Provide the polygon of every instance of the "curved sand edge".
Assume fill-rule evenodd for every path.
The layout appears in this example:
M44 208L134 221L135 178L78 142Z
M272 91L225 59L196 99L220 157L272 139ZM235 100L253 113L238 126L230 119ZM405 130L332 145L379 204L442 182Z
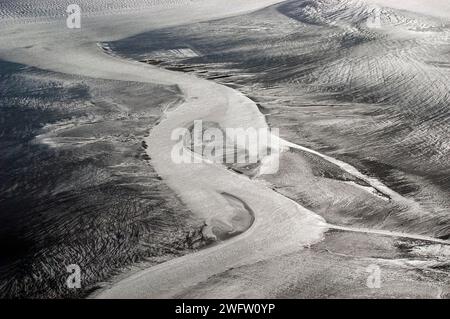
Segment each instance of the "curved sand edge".
M231 268L299 250L321 240L326 227L322 218L272 190L243 176L231 172L223 167L205 162L197 164L174 164L171 158L171 151L176 142L170 139L172 132L177 128L186 127L195 120L219 122L222 127L263 128L267 127L264 116L260 113L255 103L240 93L222 85L200 79L188 74L179 74L171 71L157 70L161 78L169 78L180 87L185 97L185 102L176 109L167 114L165 119L153 129L146 141L149 146L147 150L152 159L155 168L188 207L202 218L209 220L216 218L220 219L223 208L222 194L226 193L243 202L255 213L254 224L245 232L222 243L142 271L94 295L98 298L169 298L181 293L185 289Z

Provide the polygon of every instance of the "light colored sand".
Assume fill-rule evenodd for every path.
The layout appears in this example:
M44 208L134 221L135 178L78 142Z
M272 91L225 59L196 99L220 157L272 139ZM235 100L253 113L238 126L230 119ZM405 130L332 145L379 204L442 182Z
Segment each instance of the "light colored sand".
M172 80L181 88L186 101L175 110L167 114L166 119L153 129L147 141L149 153L152 157L155 168L168 183L191 209L214 226L214 219L220 219L224 205L222 193L225 192L245 202L254 212L255 220L251 228L241 235L208 249L148 269L120 282L95 296L101 298L166 298L173 297L195 285L229 269L247 264L252 264L264 259L296 251L320 240L326 227L323 219L263 185L255 183L244 176L235 174L220 166L206 163L198 164L175 164L171 159L171 151L176 141L170 141L171 132L180 127L188 127L194 120L201 119L218 123L223 127L261 128L266 127L265 120L254 102L230 88L186 74L154 69L159 77Z
M114 16L89 17L84 19L81 31L65 29L64 19L31 25L7 20L2 30L0 58L55 71L99 78L169 84L177 84L183 92L186 102L168 114L166 119L152 131L147 141L149 153L156 170L179 195L193 212L210 222L214 219L220 219L225 200L221 194L225 192L245 202L255 214L255 221L247 232L212 248L152 268L120 282L111 289L103 292L97 297L170 297L187 287L233 267L297 250L320 240L325 229L324 222L320 217L263 185L255 184L245 177L234 174L221 167L210 164L174 164L171 158L171 151L175 142L170 139L173 130L190 124L197 119L215 121L223 127L248 128L265 128L266 124L255 103L243 95L229 88L185 74L162 70L140 63L122 60L105 54L97 47L96 42L117 39L154 28L244 13L280 1L212 1L197 1L188 11L184 8L158 8Z

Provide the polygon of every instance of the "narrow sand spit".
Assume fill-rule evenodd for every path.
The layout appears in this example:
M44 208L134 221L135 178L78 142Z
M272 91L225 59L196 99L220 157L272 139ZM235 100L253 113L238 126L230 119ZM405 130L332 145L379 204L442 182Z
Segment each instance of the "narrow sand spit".
M389 7L398 9L405 10L438 17L446 18L450 17L450 3L445 0L429 0L425 1L421 0L399 0L395 1L389 0L365 0L366 2L371 3L377 5Z
M94 295L98 298L170 298L184 293L192 287L228 270L257 263L261 261L301 250L302 246L308 246L320 240L327 226L321 218L281 195L240 175L234 174L222 167L212 164L174 164L171 158L171 150L176 142L170 139L171 132L180 127L187 127L195 120L201 119L219 123L224 127L266 127L265 120L254 102L230 88L186 74L162 70L157 70L167 79L172 79L181 88L186 101L175 110L168 113L164 121L153 129L147 141L149 153L157 170L190 208L205 219L219 218L223 208L221 193L228 193L246 203L255 212L255 221L251 228L244 233L223 243L193 254L188 255L148 269L131 276ZM349 165L326 157L350 172L392 195L391 191L378 182L367 178ZM387 236L412 237L405 234L386 232L379 232ZM343 230L367 233L378 233L377 231L342 228ZM302 147L289 143L285 143L291 147ZM292 272L298 271L293 267Z
M160 70L160 76L173 78L182 90L186 101L175 110L167 114L166 119L153 129L147 141L149 153L156 169L192 210L208 221L214 217L219 219L223 206L220 193L226 193L238 198L254 211L255 217L252 227L243 234L211 248L160 265L137 274L100 293L97 297L104 298L140 297L153 298L173 297L189 287L234 267L255 263L264 259L295 251L320 240L325 229L324 221L318 216L263 185L257 184L245 177L231 172L223 167L208 163L194 164L174 164L171 158L171 152L176 142L171 140L171 133L179 127L186 127L198 119L220 123L222 127L246 127L264 128L266 124L255 103L230 88L185 74Z

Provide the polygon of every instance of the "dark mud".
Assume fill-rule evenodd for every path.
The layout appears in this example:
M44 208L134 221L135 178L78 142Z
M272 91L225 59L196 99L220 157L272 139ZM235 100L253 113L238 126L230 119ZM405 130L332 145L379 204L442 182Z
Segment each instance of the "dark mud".
M6 62L0 62L0 121L1 125L0 138L1 152L0 159L0 296L4 298L43 298L82 297L129 265L142 261L152 264L182 255L203 245L202 221L192 219L191 214L155 172L145 151L146 145L143 140L153 125L157 123L165 106L181 98L176 88L126 82L101 80L64 75ZM77 263L81 269L81 289L68 289L66 283L68 274L66 266Z

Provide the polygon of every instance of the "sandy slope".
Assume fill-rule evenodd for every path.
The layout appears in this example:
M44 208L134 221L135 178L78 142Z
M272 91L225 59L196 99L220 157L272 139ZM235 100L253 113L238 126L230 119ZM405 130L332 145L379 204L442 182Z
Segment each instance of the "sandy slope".
M255 221L249 231L221 246L202 252L197 256L188 257L190 263L180 260L173 261L161 268L179 266L164 278L159 276L153 277L164 281L157 285L159 290L152 290L154 283L150 278L143 281L147 289L133 285L127 289L118 288L124 296L162 297L167 290L184 278L187 284L200 280L244 262L256 261L262 258L292 251L322 239L323 223L321 218L262 185L256 185L246 178L232 174L223 168L208 164L188 165L175 165L170 158L173 143L170 139L173 129L185 126L195 119L207 119L216 121L224 127L267 127L264 119L253 102L232 89L199 79L108 56L97 47L96 42L122 37L158 26L170 25L226 16L250 11L279 1L230 1L225 4L219 1L209 1L203 6L196 2L187 15L184 9L164 9L119 16L114 19L114 26L110 28L111 20L106 17L86 19L81 30L73 31L66 29L61 20L35 25L6 22L0 58L56 71L106 79L128 80L166 84L177 84L185 95L186 102L174 112L153 131L148 142L154 166L193 211L208 220L219 217L224 205L224 200L220 193L225 192L240 199L252 208L255 214ZM115 292L109 292L113 297Z
M229 89L192 78L187 88L181 80L191 78L184 74L179 76L177 83L183 88L187 102L169 114L166 120L153 130L148 142L151 146L149 150L154 159L159 158L154 163L165 163L165 166L157 166L158 171L168 178L170 184L182 197L185 202L197 212L205 212L204 218L214 216L220 209L220 200L204 202L197 201L197 197L207 196L211 199L217 197L216 193L220 190L235 194L256 211L255 223L251 229L242 235L219 245L188 256L183 257L138 273L95 295L100 298L123 298L138 297L155 298L174 297L182 295L201 297L219 295L228 296L237 296L232 286L241 284L242 276L231 282L230 286L217 285L222 289L229 289L229 294L222 294L216 290L206 289L209 293L196 292L200 284L201 291L212 284L215 278L235 268L252 267L263 261L272 259L278 255L287 255L301 250L301 246L308 242L315 242L305 234L311 230L320 231L320 222L301 210L306 218L302 221L298 213L290 214L289 210L298 210L294 207L285 207L285 201L263 187L259 188L242 176L234 176L211 165L187 166L172 166L168 155L171 145L167 138L167 133L181 125L186 125L198 118L236 126L238 117L242 126L264 126L263 121L256 121L260 116L254 104L242 96L235 104L226 100L235 97ZM327 158L349 172L367 180L371 184L392 196L394 193L376 181L370 181L352 167L343 163ZM349 231L380 234L390 236L429 240L434 239L418 236L410 236L405 234L335 227ZM294 273L299 270L294 267L286 272ZM253 194L247 192L249 187L258 192ZM211 100L208 94L215 94L217 99ZM245 291L241 291L242 296L251 296ZM253 110L246 117L243 111ZM224 113L223 105L227 105L228 112ZM287 284L280 279L279 286ZM259 296L268 296L263 292L259 292ZM300 147L290 143L290 147ZM279 267L286 267L280 262ZM440 243L447 242L435 240ZM270 198L267 202L266 195Z
M223 243L191 255L185 256L143 271L118 283L96 295L101 298L122 297L174 297L196 285L236 267L256 264L267 259L272 259L298 251L321 240L327 227L321 218L261 184L254 183L245 177L233 174L221 167L205 163L192 165L176 165L171 161L170 154L174 141L169 140L173 129L188 125L197 119L211 120L219 123L223 127L265 127L266 123L253 102L232 89L188 75L162 70L142 64L105 55L97 46L96 42L117 39L154 28L238 14L257 9L279 1L205 1L195 1L187 12L184 6L167 8L155 6L115 16L85 17L82 29L77 31L65 29L64 21L51 18L48 22L35 25L22 24L20 18L14 18L19 22L6 21L1 38L0 58L57 71L100 78L170 84L177 84L185 95L185 102L174 111L167 114L167 118L153 130L147 141L149 146L148 150L156 170L179 195L192 211L211 222L215 219L219 219L224 203L221 193L225 192L243 201L254 211L255 221L248 231ZM300 271L290 266L290 272ZM236 284L241 278L230 284Z

